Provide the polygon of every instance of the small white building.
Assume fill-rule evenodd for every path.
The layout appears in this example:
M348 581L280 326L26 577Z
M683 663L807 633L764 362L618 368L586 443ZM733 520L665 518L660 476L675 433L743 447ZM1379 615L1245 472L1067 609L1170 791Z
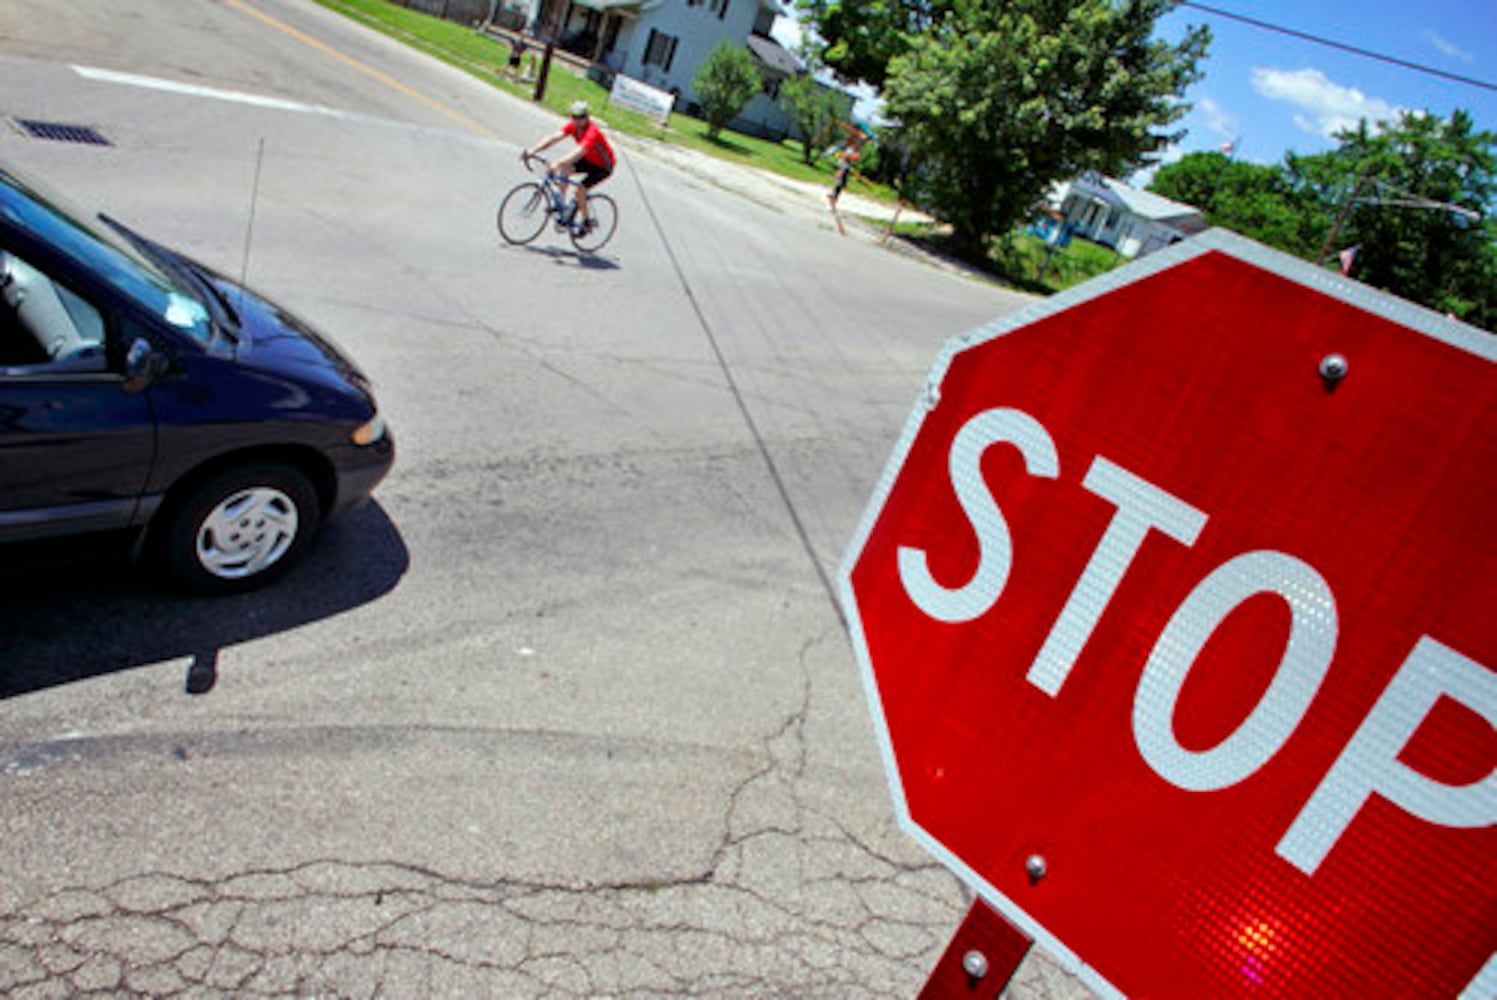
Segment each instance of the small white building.
M1198 209L1128 185L1115 179L1089 174L1058 186L1053 196L1064 229L1070 233L1114 249L1125 258L1139 257L1208 229L1204 214Z
M770 36L781 8L777 0L529 0L528 33L592 61L611 73L620 73L678 96L677 108L693 115L700 105L691 85L700 65L719 42L725 39L745 45L754 57L764 86L729 126L734 130L780 139L792 132L792 122L777 100L781 81L804 71L799 61Z

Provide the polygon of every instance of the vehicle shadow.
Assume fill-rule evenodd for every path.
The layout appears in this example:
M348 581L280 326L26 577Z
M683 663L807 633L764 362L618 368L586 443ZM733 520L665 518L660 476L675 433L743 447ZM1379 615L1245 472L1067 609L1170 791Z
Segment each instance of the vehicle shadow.
M190 656L184 688L190 694L205 694L216 683L218 654L223 648L328 618L370 602L393 590L409 567L409 554L397 529L377 502L372 500L325 525L301 563L268 587L245 595L207 598L183 594L150 572L118 560L57 566L23 575L12 570L0 576L0 700L117 671Z

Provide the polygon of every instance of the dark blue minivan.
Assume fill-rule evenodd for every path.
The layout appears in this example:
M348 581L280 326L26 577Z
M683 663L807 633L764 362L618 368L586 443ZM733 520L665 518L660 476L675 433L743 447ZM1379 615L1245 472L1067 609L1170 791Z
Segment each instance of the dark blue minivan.
M132 553L153 559L181 583L199 592L228 593L257 587L291 565L324 520L365 499L394 462L394 445L363 373L333 342L257 294L112 219L80 212L0 164L0 565L31 561L59 546L93 549L104 540L127 540Z

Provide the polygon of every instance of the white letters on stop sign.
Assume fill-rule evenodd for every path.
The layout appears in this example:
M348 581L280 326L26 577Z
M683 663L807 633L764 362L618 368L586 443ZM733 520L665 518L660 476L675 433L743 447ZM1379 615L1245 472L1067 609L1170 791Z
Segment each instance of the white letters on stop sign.
M1216 790L1247 778L1279 751L1302 719L1328 671L1336 643L1337 621L1334 600L1322 576L1304 562L1278 552L1257 551L1236 557L1214 571L1186 597L1163 630L1146 665L1134 700L1133 727L1139 750L1154 770L1177 786L1194 791ZM1270 685L1248 718L1215 748L1197 753L1182 748L1174 738L1172 721L1178 697L1190 668L1216 628L1236 607L1259 592L1279 595L1291 609L1291 625L1284 655Z
M1099 456L1094 461L1082 485L1090 491L1114 503L1118 510L1027 675L1029 681L1052 696L1057 694L1150 530L1157 529L1188 546L1193 544L1206 522L1207 515Z
M908 595L923 612L938 621L954 623L972 620L990 609L1007 583L1013 548L1007 523L984 483L980 467L982 454L992 443L1009 443L1021 451L1028 473L1056 479L1060 468L1054 443L1041 424L1028 414L1012 409L992 409L968 420L956 437L948 457L948 469L958 500L977 534L980 551L979 569L963 587L948 589L932 579L924 552L902 546L898 553L899 575Z
M1473 784L1454 787L1435 782L1401 763L1397 758L1442 695L1448 696L1483 715L1489 725L1497 729L1497 676L1489 669L1430 638L1423 636L1277 847L1277 853L1311 875L1374 792L1426 822L1452 827L1475 828L1497 823L1497 770Z
M1141 756L1158 775L1178 788L1198 792L1224 789L1254 774L1283 748L1305 716L1329 670L1336 646L1338 622L1331 586L1307 563L1281 552L1259 551L1239 555L1213 570L1191 592L1167 622L1144 667L1134 701L1131 727ZM1471 708L1497 729L1497 674L1428 637L1422 637L1278 845L1277 854L1311 876L1374 793L1428 823L1468 829L1497 823L1497 769L1471 785L1451 786L1426 778L1397 759L1442 695ZM1029 414L1010 408L993 408L968 419L956 436L947 459L953 489L978 541L980 559L970 581L950 588L933 579L925 551L901 546L897 558L900 581L912 602L930 618L955 625L974 620L993 608L1008 581L1015 550L1012 530L981 474L981 458L988 447L1002 443L1017 448L1030 475L1060 479L1058 449L1043 425ZM1057 696L1138 552L1153 530L1191 547L1205 526L1208 515L1098 455L1081 485L1118 508L1025 678L1052 697ZM1277 594L1291 609L1290 634L1273 679L1247 718L1216 746L1200 752L1186 750L1175 738L1173 721L1184 680L1213 633L1239 605L1258 594Z

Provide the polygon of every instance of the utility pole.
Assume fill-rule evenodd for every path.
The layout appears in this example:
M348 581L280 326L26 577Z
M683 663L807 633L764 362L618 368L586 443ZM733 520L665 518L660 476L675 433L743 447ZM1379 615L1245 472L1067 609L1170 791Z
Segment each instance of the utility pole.
M1405 198L1380 198L1368 200L1367 204L1382 205L1393 207L1445 211L1479 224L1483 215L1479 212L1462 206L1411 195ZM1370 176L1371 168L1364 168L1357 178L1351 190L1343 201L1316 262L1322 266L1333 250L1351 205L1357 201L1357 196Z
M554 43L550 34L548 34L540 66L538 72L533 96L533 100L538 103L543 101L547 84L554 48Z
M1359 173L1349 193L1340 206L1336 217L1317 258L1317 264L1323 266L1332 250L1352 204L1368 178L1371 168L1364 168Z

